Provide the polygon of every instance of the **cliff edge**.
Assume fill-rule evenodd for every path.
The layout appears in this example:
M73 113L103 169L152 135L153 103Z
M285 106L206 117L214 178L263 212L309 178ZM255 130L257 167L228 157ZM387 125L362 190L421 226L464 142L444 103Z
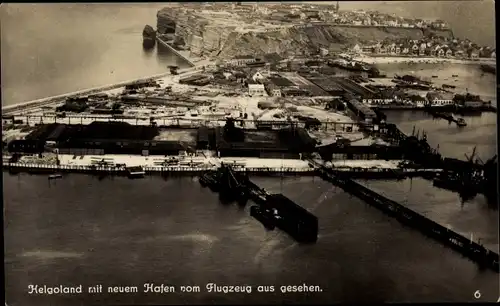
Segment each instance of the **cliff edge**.
M238 55L252 54L257 56L267 53L275 52L283 56L304 55L316 52L320 47L333 51L339 51L346 47L356 44L364 45L377 43L387 39L413 39L417 40L432 35L447 37L453 37L451 30L432 30L428 29L395 27L338 25L323 23L312 23L304 25L291 25L276 27L260 27L252 25L238 23L230 12L219 12L219 16L224 14L228 16L213 18L213 13L205 18L202 14L184 9L164 8L157 13L157 31L159 35L168 35L173 37L175 43L190 51L193 56L199 57L204 56L228 59Z

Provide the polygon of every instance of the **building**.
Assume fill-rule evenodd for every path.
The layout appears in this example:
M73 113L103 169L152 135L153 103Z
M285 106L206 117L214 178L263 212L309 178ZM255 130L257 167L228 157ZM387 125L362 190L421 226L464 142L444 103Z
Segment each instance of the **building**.
M469 50L468 54L471 59L475 59L479 58L479 54L477 50L476 49L472 49L470 50Z
M263 84L251 83L249 81L248 88L248 92L250 96L266 96L266 93L265 88Z
M414 55L418 55L419 53L420 48L419 47L417 44L414 44L412 47L412 54Z
M222 128L216 128L215 136L216 142L216 148L220 157L228 157L232 156L247 157L273 158L288 159L300 159L300 153L314 152L316 143L303 128L290 128L290 123L284 121L278 130L272 130L272 126L269 130L247 130L237 129L242 136L237 139L229 139L226 127ZM267 125L269 123L262 123Z
M250 55L243 55L239 56L236 56L232 59L226 61L227 64L234 66L244 66L248 64L249 63L253 63L257 62L257 60L254 56Z
M346 92L346 90L342 87L336 83L334 78L322 77L307 77L307 80L319 87L319 88L332 96L337 97L342 97Z
M272 82L268 82L265 87L266 87L267 92L269 96L276 97L282 97L282 93L280 87L279 87L273 83Z
M12 140L12 141L8 143L8 152L11 153L18 153L23 154L21 153L36 154L40 154L44 152L44 144L46 144L42 141L32 140Z
M441 106L452 105L454 104L453 97L453 96L442 93L434 92L430 92L426 94L427 105L432 106Z
M454 56L460 58L464 57L465 53L463 50L457 50L456 52L455 50Z
M351 111L358 117L363 120L367 123L372 123L377 117L376 113L366 105L362 103L355 99L352 99L347 102L347 106L349 109Z
M3 116L2 117L2 122L4 126L6 125L13 124L14 122L14 116L12 115L5 115Z
M261 71L256 71L251 77L254 82L259 83L265 80L265 77Z

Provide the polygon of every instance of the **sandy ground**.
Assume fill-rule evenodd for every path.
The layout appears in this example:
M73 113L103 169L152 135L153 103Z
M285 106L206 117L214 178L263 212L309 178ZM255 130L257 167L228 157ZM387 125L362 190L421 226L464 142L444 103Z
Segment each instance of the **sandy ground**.
M200 166L209 166L220 165L221 163L230 164L234 164L248 168L290 168L305 169L310 168L308 161L288 159L271 159L249 158L219 158L198 156L196 157L181 157L178 165L185 165L192 164ZM139 166L150 167L159 166L165 161L172 158L170 157L158 156L150 156L118 155L106 155L78 157L74 158L74 155L68 155L60 154L59 157L62 165L79 165L83 166L88 165L95 164L104 159L108 164L125 164L128 166ZM177 166L173 164L172 166Z

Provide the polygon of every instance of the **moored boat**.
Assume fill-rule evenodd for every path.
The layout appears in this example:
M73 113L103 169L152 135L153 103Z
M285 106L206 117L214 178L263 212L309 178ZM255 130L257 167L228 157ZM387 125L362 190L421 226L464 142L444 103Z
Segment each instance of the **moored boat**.
M49 175L48 178L50 180L59 179L63 177L62 174L51 174L53 175Z
M262 223L267 230L274 230L276 226L275 219L273 212L269 209L265 209L260 207L256 205L255 205L250 208L250 215Z
M127 167L126 169L128 177L132 179L137 178L143 178L145 175L145 171L143 167L139 166L134 166L132 167Z
M467 125L466 121L462 118L458 118L456 121L457 126L462 127L468 126Z

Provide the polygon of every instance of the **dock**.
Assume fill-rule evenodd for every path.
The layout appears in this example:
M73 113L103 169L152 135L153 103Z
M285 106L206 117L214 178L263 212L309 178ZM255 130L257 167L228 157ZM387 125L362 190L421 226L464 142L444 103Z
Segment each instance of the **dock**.
M3 169L13 173L19 173L23 172L35 174L52 174L64 172L93 174L124 175L129 175L129 170L126 166L110 165L65 165L47 164L25 163L10 163L4 160L3 165ZM217 170L219 167L209 164L193 166L185 165L155 166L147 166L141 167L146 174L152 174L173 173L191 175L197 175L206 172ZM258 175L273 175L277 174L290 175L314 175L315 171L313 168L287 167L239 167L232 170L238 172L252 173Z
M394 201L389 199L366 187L356 182L347 176L335 174L329 169L311 160L311 163L314 164L321 178L341 188L350 194L359 198L368 204L375 207L390 216L395 218L403 224L415 228L427 236L434 239L455 250L477 263L480 267L492 269L494 271L499 272L499 255L494 252L450 229L444 227L424 216Z
M234 201L245 205L247 200L251 200L258 205L251 208L251 216L261 222L267 230L272 230L278 228L289 234L294 239L300 243L316 243L318 236L318 221L317 217L288 198L281 194L271 194L250 181L247 175L236 171L231 166L222 165L218 170L203 174L199 179L200 184L205 187L209 187L213 191L219 193L221 201L228 202Z

